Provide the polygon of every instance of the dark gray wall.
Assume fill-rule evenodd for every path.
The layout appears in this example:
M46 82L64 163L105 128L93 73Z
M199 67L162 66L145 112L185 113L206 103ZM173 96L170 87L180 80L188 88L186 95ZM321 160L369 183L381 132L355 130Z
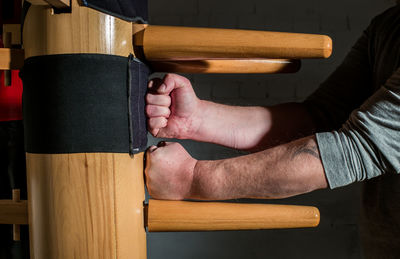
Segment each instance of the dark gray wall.
M275 75L188 75L197 93L200 98L233 105L269 105L291 101L302 101L308 95L338 66L345 55L372 17L394 4L395 0L342 0L332 1L310 0L249 0L243 1L231 0L149 0L150 24L227 28L235 28L327 34L333 39L333 55L328 60L304 60L301 69L297 74ZM362 258L362 253L359 245L357 220L359 212L360 185L357 184L336 190L326 190L278 201L264 201L269 203L316 205L321 211L321 222L318 228L310 229L192 233L149 233L148 238L148 249L149 259L167 259L206 258L210 259L269 258L333 258ZM240 155L240 152L213 145L191 141L180 141L196 159L217 159ZM157 143L159 139L150 138L150 143Z

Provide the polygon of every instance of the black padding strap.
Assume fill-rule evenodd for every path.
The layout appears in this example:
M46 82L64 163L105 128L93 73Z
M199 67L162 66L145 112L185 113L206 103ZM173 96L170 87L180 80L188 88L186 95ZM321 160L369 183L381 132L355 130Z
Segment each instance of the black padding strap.
M97 10L117 17L129 21L134 22L147 23L148 19L148 0L82 0L83 5L84 5Z
M149 71L148 67L136 59L133 58L133 55L130 55L128 64L129 68L128 79L128 109L129 117L128 115L129 125L129 133L130 153L139 152L145 148L147 144L147 133L145 109L145 97L147 88L147 84Z
M33 57L26 59L21 75L24 84L23 105L26 151L32 153L75 153L92 152L135 153L143 151L147 144L147 133L144 112L144 98L147 87L147 79L149 71L143 63L136 59L125 57L97 54L65 54Z

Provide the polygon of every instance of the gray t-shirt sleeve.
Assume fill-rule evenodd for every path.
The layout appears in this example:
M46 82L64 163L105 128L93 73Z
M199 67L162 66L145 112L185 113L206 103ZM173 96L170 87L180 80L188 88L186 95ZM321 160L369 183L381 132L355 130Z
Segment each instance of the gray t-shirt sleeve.
M357 109L352 112L348 120L343 124L342 128L336 131L320 133L316 134L318 145L327 179L331 188L343 186L354 182L372 178L385 173L400 173L400 67L378 91L369 98Z

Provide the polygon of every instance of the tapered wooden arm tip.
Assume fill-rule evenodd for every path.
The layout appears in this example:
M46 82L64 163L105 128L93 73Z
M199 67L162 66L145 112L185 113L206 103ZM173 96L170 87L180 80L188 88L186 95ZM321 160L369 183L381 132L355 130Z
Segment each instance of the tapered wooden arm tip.
M320 218L319 210L315 207L286 205L258 204L243 204L220 202L197 202L175 201L162 201L150 199L147 210L146 225L150 232L175 231L204 231L227 230L244 230L267 229L292 228L314 227L318 226Z
M331 56L333 47L332 40L329 36L324 35L323 46L324 44L323 51L324 49L323 54L323 58L329 58Z
M314 212L313 211L314 217L314 225L310 226L313 227L317 227L319 225L320 221L320 212L318 208L315 207L311 207L309 208L313 208Z

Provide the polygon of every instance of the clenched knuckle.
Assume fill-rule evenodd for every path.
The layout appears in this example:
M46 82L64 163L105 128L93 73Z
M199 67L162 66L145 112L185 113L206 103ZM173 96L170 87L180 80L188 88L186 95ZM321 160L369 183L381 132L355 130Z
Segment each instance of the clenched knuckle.
M152 106L151 105L147 105L146 104L145 109L148 114L150 114L152 110Z
M147 94L146 97L146 101L147 103L151 103L153 98L154 97L150 94Z

